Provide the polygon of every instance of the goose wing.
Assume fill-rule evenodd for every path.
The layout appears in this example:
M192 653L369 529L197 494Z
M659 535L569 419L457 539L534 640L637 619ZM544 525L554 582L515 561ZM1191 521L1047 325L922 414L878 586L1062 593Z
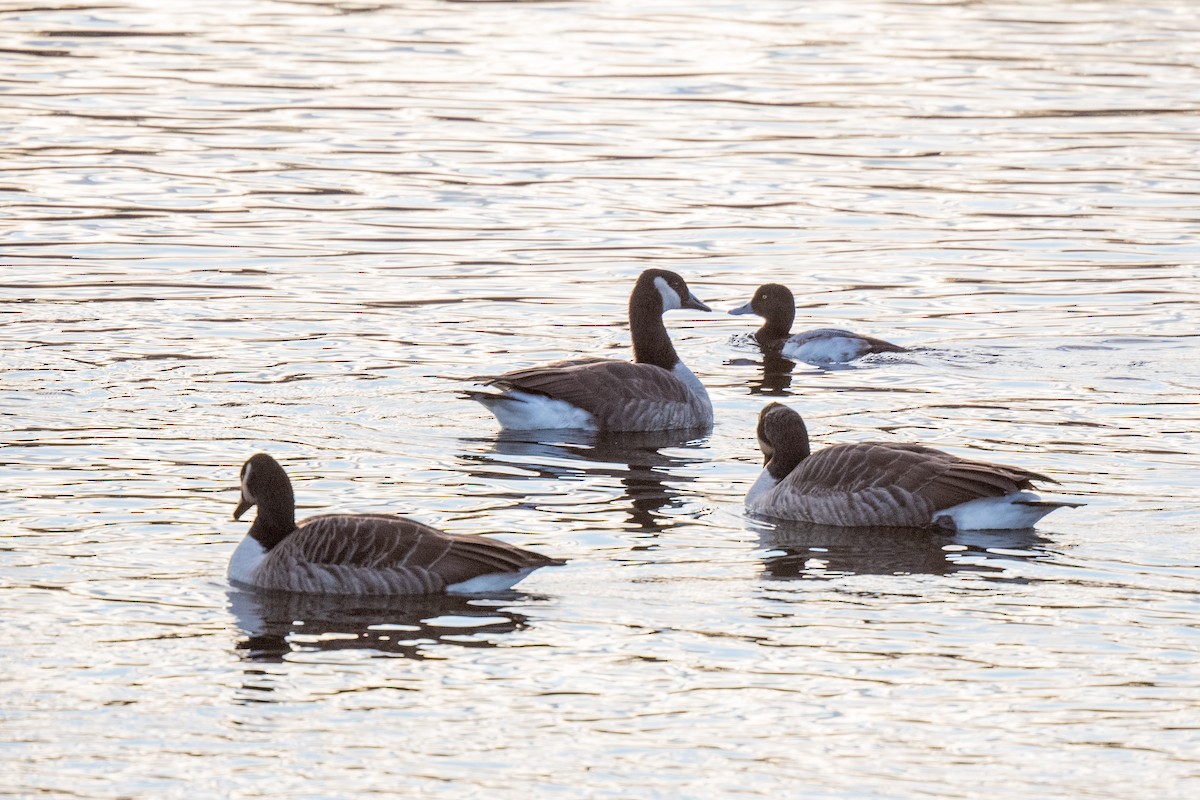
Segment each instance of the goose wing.
M264 588L313 593L393 595L433 593L478 576L497 573L512 573L563 562L493 539L481 536L448 534L414 520L390 515L324 515L301 521L296 530L269 552L259 569L260 585Z
M1032 481L1054 482L1049 478L1020 468L965 459L929 447L888 443L863 443L830 446L804 459L777 489L788 487L779 498L786 496L788 505L798 505L807 513L802 516L824 524L925 526L930 524L933 513L977 498L1001 496L1032 487Z
M691 400L687 386L669 371L655 365L609 359L585 358L557 362L509 372L491 379L487 382L502 389L512 389L539 394L567 402L592 414L604 427L617 429L645 414L660 413L667 409L687 407Z

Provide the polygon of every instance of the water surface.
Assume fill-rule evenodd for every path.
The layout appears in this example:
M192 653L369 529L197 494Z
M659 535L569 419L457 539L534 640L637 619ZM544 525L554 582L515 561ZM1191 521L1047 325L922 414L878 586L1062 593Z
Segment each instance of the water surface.
M444 3L251 2L198 4L0 2L0 428L3 432L0 623L5 649L3 793L24 796L343 796L397 790L436 796L748 797L1192 797L1200 786L1197 389L1200 26L1190 2L1024 3ZM667 318L679 352L710 389L718 415L709 436L612 439L501 437L484 409L457 396L473 376L582 353L628 357L624 306L634 277L649 265L677 269L718 312L743 304L759 282L785 282L798 295L798 326L848 326L916 349L834 370L766 360L745 342L750 318L683 311ZM302 510L406 512L451 531L489 534L571 560L498 597L390 601L270 600L229 589L223 569L246 524L231 522L239 463L263 449L290 469ZM952 535L824 530L745 519L740 500L759 470L753 420L767 400L787 402L803 413L817 444L876 439L915 441L1047 472L1084 508L1055 512L1035 531Z

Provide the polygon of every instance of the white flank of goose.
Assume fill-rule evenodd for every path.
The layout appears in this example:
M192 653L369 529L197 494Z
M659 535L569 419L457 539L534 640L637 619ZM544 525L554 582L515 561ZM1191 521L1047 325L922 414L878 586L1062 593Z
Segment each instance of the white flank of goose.
M729 312L733 315L755 314L764 318L764 324L753 334L761 347L780 351L781 355L792 360L813 363L838 363L850 361L870 353L895 352L906 352L906 348L882 340L841 329L829 328L814 329L793 334L790 330L795 317L795 306L793 294L787 287L780 284L764 284L756 290L750 302Z
M777 518L841 527L939 527L951 530L1016 529L1030 528L1042 517L1060 507L1078 507L1081 503L1043 500L1031 492L1033 481L1056 483L1050 478L1021 468L965 459L926 446L891 443L860 443L833 445L811 454L807 431L801 416L788 407L772 402L761 411L756 431L766 467L746 497L746 507L749 512Z
M232 583L260 590L337 595L409 595L492 592L506 590L539 567L561 565L562 561L483 536L448 534L408 518L382 514L343 514L315 516L296 523L293 489L286 472L271 456L260 452L246 461L241 470L241 499L233 515L236 521L252 506L259 507L254 523L231 557L227 576Z
M470 391L465 394L488 408L506 430L525 430L574 428L609 431L656 431L710 427L713 420L712 404L702 383L680 360L663 324L663 313L676 309L712 310L692 294L682 276L666 270L650 269L641 273L629 299L629 316L634 362L592 357L576 358L509 372L480 380L500 392Z

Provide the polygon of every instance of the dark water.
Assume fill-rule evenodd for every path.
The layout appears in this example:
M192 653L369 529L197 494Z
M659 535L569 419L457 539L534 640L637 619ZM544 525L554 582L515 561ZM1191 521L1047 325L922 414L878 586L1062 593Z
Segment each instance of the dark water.
M748 797L1192 797L1200 788L1197 358L1200 28L1192 3L683 3L599 3L0 3L0 483L0 631L4 645L2 793L23 796L340 796L399 791L441 796ZM624 304L634 276L649 265L673 268L722 312L769 279L796 291L803 326L847 326L919 349L837 370L766 363L744 340L749 318L674 312L667 321L681 355L710 388L718 418L710 437L528 443L500 437L485 410L456 396L471 376L579 353L628 354ZM269 601L228 590L223 569L246 525L230 522L239 463L254 450L270 450L290 468L303 510L402 511L452 531L488 533L571 560L498 597L387 602ZM1085 508L1050 515L1036 531L945 536L772 527L743 518L740 499L759 471L753 420L770 398L802 411L818 444L890 437L1047 471Z

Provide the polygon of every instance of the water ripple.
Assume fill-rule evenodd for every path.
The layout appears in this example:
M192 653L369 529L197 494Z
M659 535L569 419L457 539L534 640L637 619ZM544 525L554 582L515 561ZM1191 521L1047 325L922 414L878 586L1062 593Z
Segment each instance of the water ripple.
M5 700L10 792L91 796L394 792L464 797L561 792L565 774L581 796L645 796L967 797L1190 796L1195 793L1196 523L1198 237L1195 209L1200 26L1186 0L1076 4L895 2L710 4L267 2L188 6L124 0L101 4L0 2L0 382L4 539L0 552L0 608L11 659ZM761 355L746 317L672 312L666 321L679 351L713 394L718 422L706 436L616 442L590 437L529 441L498 436L489 414L458 396L474 376L584 353L628 358L627 291L646 266L676 268L718 312L742 304L761 282L786 282L798 297L798 327L845 326L908 345L910 352L831 369ZM408 513L452 531L497 536L569 559L502 597L365 605L246 597L223 586L226 559L245 526L231 523L239 463L257 449L288 462L303 513L335 509ZM946 536L762 526L743 517L740 500L761 466L753 423L769 397L802 411L817 447L853 440L915 441L1047 472L1086 507L1053 515L1035 532Z

